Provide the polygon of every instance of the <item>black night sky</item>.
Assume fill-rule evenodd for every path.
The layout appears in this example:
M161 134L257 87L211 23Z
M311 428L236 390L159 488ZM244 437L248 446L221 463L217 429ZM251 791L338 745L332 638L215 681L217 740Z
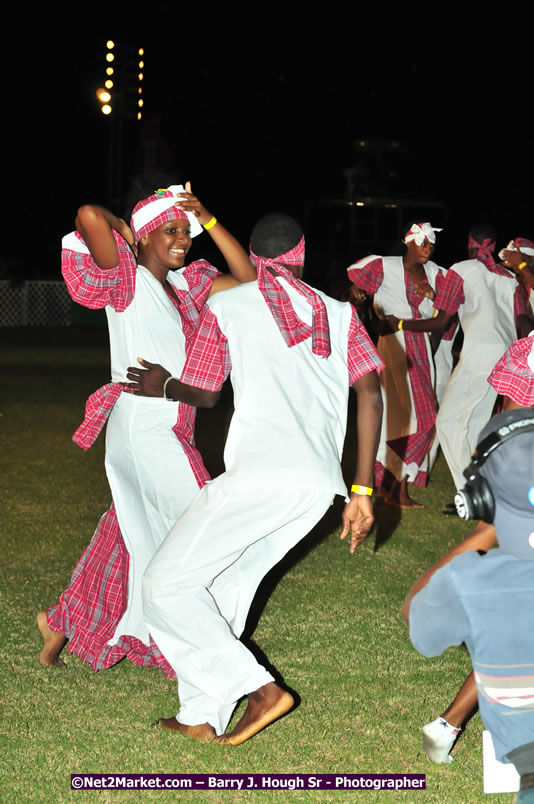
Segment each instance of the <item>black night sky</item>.
M11 275L56 276L59 268L59 236L72 229L76 209L82 202L123 203L109 197L107 174L110 120L101 115L94 91L103 83L105 40L109 37L145 47L144 121L126 125L123 138L123 190L135 172L139 130L157 126L169 152L169 166L179 181L189 179L201 200L244 241L258 216L275 208L294 214L303 221L309 238L321 224L321 201L346 197L345 169L358 168L360 190L406 200L440 202L432 223L444 226L435 259L444 264L463 258L468 225L487 220L497 229L500 246L515 236L534 237L531 192L533 162L529 113L531 58L527 48L516 46L507 53L489 46L481 30L440 40L439 24L430 31L422 21L405 22L372 20L358 26L340 16L290 23L272 7L250 8L251 17L244 17L237 7L227 7L218 14L198 9L194 25L184 19L185 10L168 12L168 4L155 2L147 21L127 29L108 16L102 26L75 23L76 35L54 27L12 42L4 53L6 74L15 77L3 126L7 135L2 250ZM398 155L368 159L358 142L397 143ZM28 193L32 232L12 202ZM346 245L339 245L339 259L346 259Z

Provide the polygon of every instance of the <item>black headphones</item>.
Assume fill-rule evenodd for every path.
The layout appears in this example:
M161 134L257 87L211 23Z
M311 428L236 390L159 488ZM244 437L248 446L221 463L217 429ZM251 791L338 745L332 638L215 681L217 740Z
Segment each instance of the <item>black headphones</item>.
M471 462L463 473L467 482L463 489L457 492L454 499L457 513L459 517L466 520L475 519L480 519L489 524L493 523L495 508L494 498L489 483L480 473L480 468L494 450L515 436L523 433L534 431L534 418L520 419L503 425L483 439L474 450Z

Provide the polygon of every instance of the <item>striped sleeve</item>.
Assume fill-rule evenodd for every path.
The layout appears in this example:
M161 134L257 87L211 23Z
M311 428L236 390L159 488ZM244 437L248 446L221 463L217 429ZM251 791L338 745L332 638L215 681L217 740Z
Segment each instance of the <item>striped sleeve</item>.
M351 308L352 312L348 338L348 350L347 354L349 373L349 384L352 385L365 374L374 371L381 372L384 367L384 364L370 338L355 309Z
M88 248L78 233L73 232L63 238L61 260L62 273L70 295L75 302L90 309L99 309L109 305L118 312L124 311L132 301L135 293L136 261L131 249L121 235L113 231L119 255L119 263L116 267L106 270L98 268Z
M450 315L454 315L465 301L465 297L463 287L463 278L456 273L453 269L449 269L443 283L438 286L434 303L434 307L439 310L443 310Z
M185 384L211 391L218 391L222 387L232 368L226 337L220 329L216 317L209 307L205 307L195 337L188 354L180 380Z
M365 258L350 266L347 270L350 281L359 288L370 294L374 294L382 284L383 280L383 268L382 257L374 256Z
M189 288L189 296L198 311L202 310L210 293L214 279L221 274L219 270L205 260L201 259L194 262L185 267L183 271L183 276L187 281Z
M522 314L527 315L531 314L529 299L529 289L524 286L523 282L519 281L515 290L514 297L514 318L516 318Z

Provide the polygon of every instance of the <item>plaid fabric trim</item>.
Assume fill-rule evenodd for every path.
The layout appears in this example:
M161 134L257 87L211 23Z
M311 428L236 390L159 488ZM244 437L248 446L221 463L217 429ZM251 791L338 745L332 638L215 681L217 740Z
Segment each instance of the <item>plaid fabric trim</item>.
M431 372L427 348L428 337L426 333L420 333L404 331L404 342L407 361L409 382L411 387L417 426L415 433L388 441L388 446L398 454L405 464L415 463L420 466L425 459L431 444L435 429L436 407L435 393L431 379ZM421 319L422 315L418 309L423 300L416 292L416 285L405 272L406 298L413 312L414 319Z
M169 221L179 219L188 219L187 214L182 210L173 204L177 203L175 196L171 191L165 189L165 192L158 194L153 194L137 203L132 212L130 226L137 242L147 234ZM139 211L147 206L159 201L164 198L173 199L173 203L169 207L158 214L149 221L137 229L135 225L136 215Z
M391 442L390 446L401 456L406 464L414 462L419 465L423 463L430 448L435 430L435 422L437 406L434 388L431 379L431 371L427 348L428 336L424 333L405 332L404 338L407 358L409 380L411 385L415 414L417 418L417 432ZM406 297L412 309L417 309L417 317L422 318L419 307L422 302L421 297L416 295L416 286L406 273Z
M360 261L348 268L347 272L350 279L357 287L370 294L376 293L383 281L384 276L383 271L382 257L378 257L360 267ZM366 261L368 258L364 258Z
M331 351L329 328L325 304L319 295L310 287L298 279L285 265L302 265L304 261L304 236L295 248L273 259L262 257L250 252L251 259L257 270L258 287L285 341L290 348L312 336L312 352L321 357L328 357ZM282 276L312 307L312 324L311 328L298 317L294 309L289 296L269 269Z
M103 428L109 416L111 411L122 391L122 385L118 383L109 383L96 390L87 400L84 420L72 436L72 440L85 451L91 447ZM201 456L195 446L194 433L196 414L196 408L178 402L177 422L172 429L181 445L200 488L209 480L210 476L205 467Z
M100 269L90 254L79 252L64 248L61 254L61 270L71 298L80 305L93 309L99 309L109 305L118 312L124 311L133 300L135 291L136 263L133 253L124 239L116 231L112 230L119 254L119 265L109 270ZM76 231L76 238L85 246L84 241Z
M98 389L87 399L85 409L85 417L83 421L72 436L73 442L86 451L93 444L103 428L109 416L111 411L122 391L122 385L119 383L108 383Z
M214 279L221 273L216 268L205 260L198 260L182 269L181 274L187 281L189 289L185 290L173 285L173 289L179 300L179 305L171 295L171 300L179 313L186 342L186 351L193 342L200 319L200 314L203 309L211 290Z
M177 422L172 429L189 461L189 463L200 489L211 478L205 466L201 455L195 446L195 423L197 408L180 403L179 402Z
M408 464L413 462L420 466L426 457L431 444L435 429L436 407L435 393L432 384L426 342L427 336L423 333L416 333L405 331L404 337L408 367L408 372L412 393L415 413L417 420L417 429L415 433L388 442L389 446L401 457L404 463Z
M455 337L459 323L457 314L456 314L448 329L443 333L442 340L449 341ZM437 298L439 292L444 285L447 274L439 270L436 276L436 285L435 290ZM435 309L437 308L434 301Z
M514 318L522 314L531 315L529 296L530 298L530 289L525 286L523 282L519 279L514 295Z
M436 286L436 296L434 302L434 307L439 310L443 310L450 315L454 315L458 310L461 305L465 303L465 297L463 287L463 278L456 273L453 269L449 269L443 282Z
M153 641L147 647L137 638L125 636L114 646L106 645L112 637L126 608L129 564L129 556L120 532L114 504L101 518L91 542L82 555L73 573L69 587L63 593L58 603L47 610L48 624L53 631L65 633L69 640L67 652L76 654L96 671L110 667L126 656L137 665L158 667L170 678L175 678L174 671Z
M498 361L487 380L498 393L508 397L518 404L531 408L534 404L534 372L528 363L528 359L534 347L534 335L515 341Z
M379 374L383 370L384 364L370 338L355 309L352 306L352 312L348 338L348 348L347 355L349 374L349 385L352 385L365 374L375 370Z
M180 380L186 384L214 392L220 390L231 370L231 362L226 337L220 329L216 317L209 307L205 307L194 341L189 351Z
M500 275L509 275L509 273L501 266L496 263L493 255L496 245L495 241L488 238L484 239L481 244L477 241L469 234L468 239L468 248L477 248L478 251L476 259L484 264L489 271Z

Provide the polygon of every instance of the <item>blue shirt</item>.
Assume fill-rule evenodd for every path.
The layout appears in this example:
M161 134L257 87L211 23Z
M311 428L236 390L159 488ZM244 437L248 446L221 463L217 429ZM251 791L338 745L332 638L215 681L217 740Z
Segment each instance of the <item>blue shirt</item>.
M523 561L499 549L495 549L483 556L472 550L461 554L435 573L427 585L411 601L409 624L412 644L424 656L438 656L450 646L465 643L470 653L477 685L481 717L493 738L497 759L507 762L506 755L515 748L534 741L534 561Z

